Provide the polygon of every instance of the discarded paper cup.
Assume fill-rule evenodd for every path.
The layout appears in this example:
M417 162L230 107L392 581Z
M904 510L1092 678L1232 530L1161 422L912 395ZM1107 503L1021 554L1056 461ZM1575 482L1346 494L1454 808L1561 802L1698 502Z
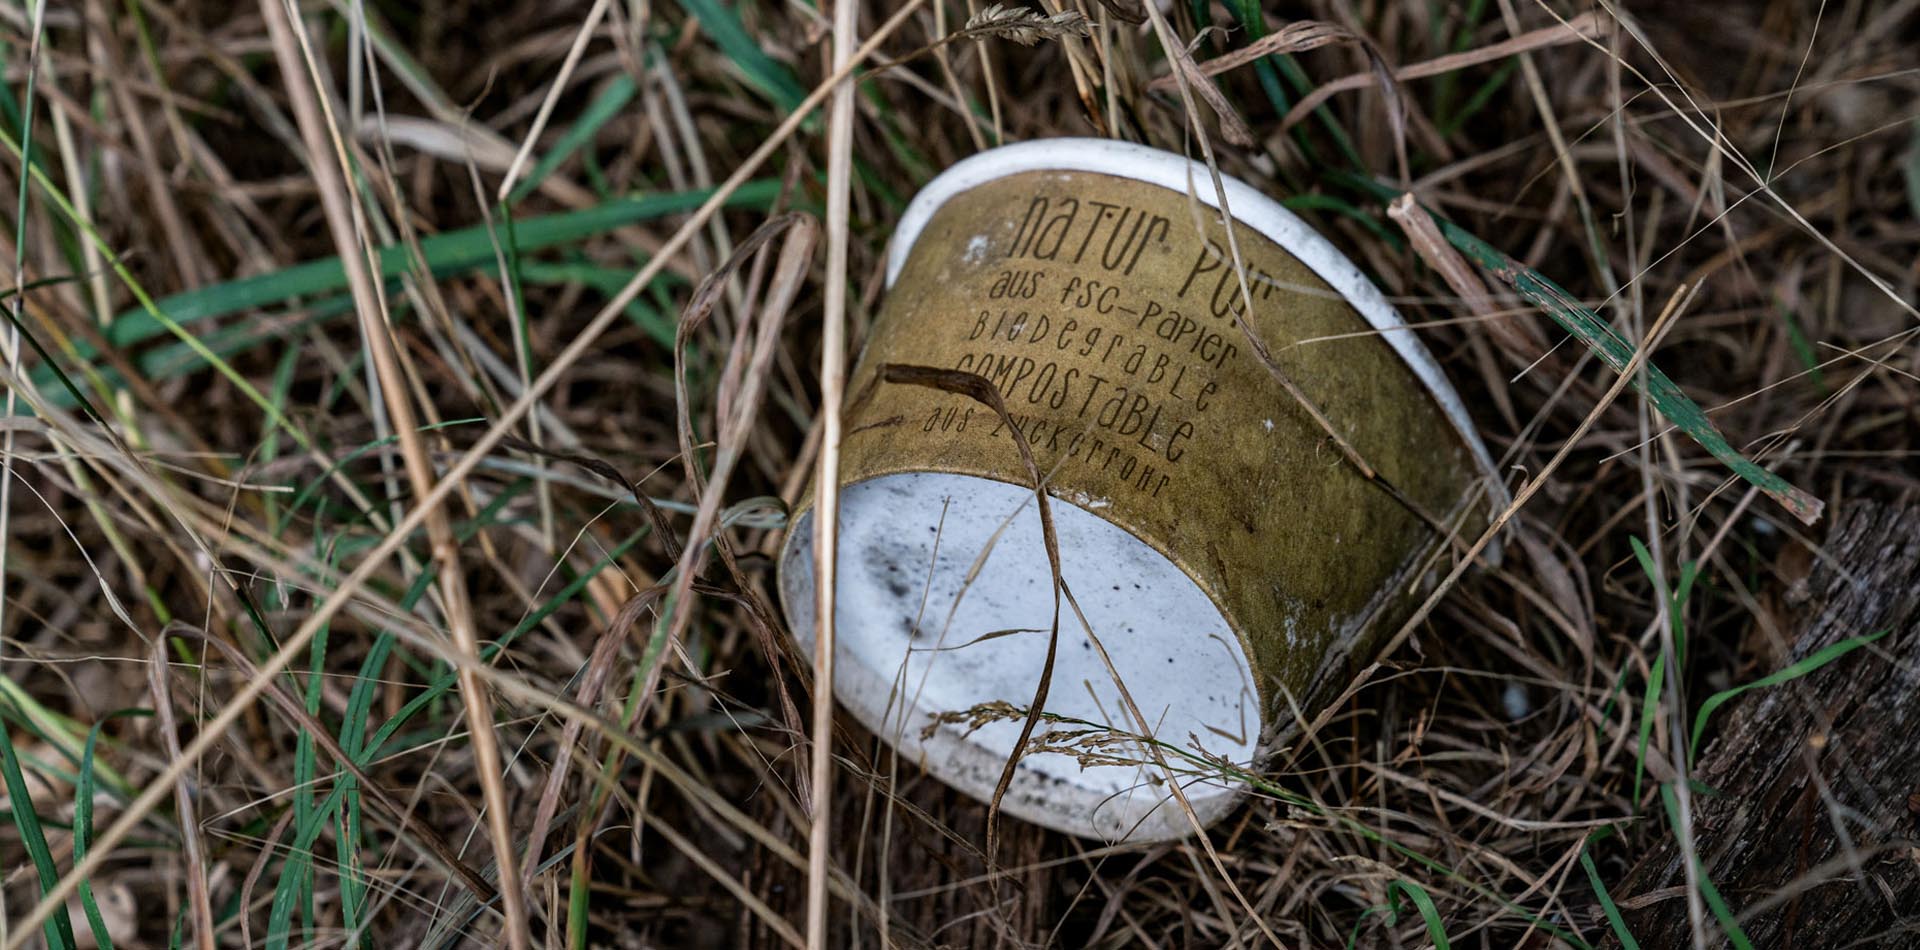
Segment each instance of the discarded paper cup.
M1279 204L1235 179L1224 184L1252 304L1250 328L1275 363L1379 477L1370 481L1259 357L1240 324L1245 306L1208 169L1177 155L1105 139L1054 139L1003 147L968 158L936 178L909 205L890 246L888 297L850 382L842 446L835 694L856 717L937 778L988 801L1022 728L1017 713L953 716L995 701L1023 708L1031 701L1047 649L1055 599L1032 484L1012 434L994 410L966 395L878 380L887 363L976 372L995 385L1047 483L1067 590L1047 709L1001 807L1017 817L1072 834L1139 841L1180 837L1194 828L1167 788L1168 775L1130 735L1154 735L1201 824L1226 814L1241 788L1205 759L1252 767L1322 706L1423 592L1422 581L1452 564L1444 527L1478 531L1503 492L1461 402L1419 340L1354 265ZM795 633L809 650L815 641L811 504L797 511L782 554L781 597ZM1146 725L1133 721L1098 646L1104 647Z

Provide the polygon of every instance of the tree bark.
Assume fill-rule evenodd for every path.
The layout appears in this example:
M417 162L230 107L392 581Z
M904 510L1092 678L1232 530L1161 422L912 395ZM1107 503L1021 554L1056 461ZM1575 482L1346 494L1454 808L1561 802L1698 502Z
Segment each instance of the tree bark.
M1716 732L1693 771L1693 779L1713 789L1694 794L1696 849L1706 873L1755 947L1920 947L1920 508L1857 503L1841 511L1821 553L1801 559L1800 576L1780 597L1795 637L1774 670L1849 638L1886 630L1886 636L1794 681L1746 693L1713 714ZM1668 832L1613 891L1633 935L1646 948L1693 946L1683 872L1675 836ZM1709 947L1728 943L1709 911L1705 917ZM1649 819L1668 826L1657 803Z

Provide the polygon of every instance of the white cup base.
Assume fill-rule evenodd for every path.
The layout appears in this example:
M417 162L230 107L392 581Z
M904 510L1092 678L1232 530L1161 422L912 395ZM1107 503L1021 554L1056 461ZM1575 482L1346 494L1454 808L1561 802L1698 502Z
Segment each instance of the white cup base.
M989 801L1022 726L1018 716L992 721L970 732L968 722L934 724L934 717L1000 700L1023 709L1030 704L1043 667L1054 610L1053 588L1033 492L1030 488L968 475L927 472L883 476L842 488L834 693L858 719L897 748L904 766L916 765L978 799ZM1086 618L1086 626L1062 598L1056 659L1046 711L1091 725L1042 720L1033 734L1051 749L1025 756L1001 805L1006 813L1056 830L1105 840L1151 841L1185 837L1194 827L1167 788L1168 774L1141 744L1120 734L1140 735L1087 627L1098 636L1203 826L1225 815L1242 789L1216 768L1180 754L1219 756L1245 769L1254 761L1262 721L1246 654L1222 614L1194 581L1163 554L1095 513L1105 499L1053 499L1063 578ZM813 510L794 523L783 554L782 595L796 637L810 653L814 643Z

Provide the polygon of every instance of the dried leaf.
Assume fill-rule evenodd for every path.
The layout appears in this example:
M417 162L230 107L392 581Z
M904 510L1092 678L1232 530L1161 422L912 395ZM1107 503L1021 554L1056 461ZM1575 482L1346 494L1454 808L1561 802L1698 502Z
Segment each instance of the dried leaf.
M1165 79L1176 82L1183 79L1192 91L1205 101L1218 117L1223 139L1239 148L1252 145L1254 138L1246 123L1214 84L1201 73L1187 48L1169 43L1166 48L1173 63L1175 72Z
M1499 344L1526 363L1536 360L1548 349L1546 340L1536 325L1516 313L1502 314L1493 295L1477 273L1441 233L1432 216L1420 209L1409 191L1389 205L1388 215L1408 236L1412 247L1422 260L1438 274L1474 315L1483 318L1483 325Z
M1599 14L1589 11L1562 23L1532 31L1482 48L1444 56L1397 69L1390 69L1375 55L1366 72L1352 74L1321 85L1305 96L1291 108L1281 122L1282 130L1288 129L1302 120L1336 93L1363 88L1371 83L1380 83L1383 88L1391 88L1393 82L1439 75L1533 50L1576 42L1589 41L1603 34L1607 23ZM1210 70L1228 58L1222 57L1208 62L1204 68ZM1233 63L1223 68L1231 68L1240 63Z
M1269 55L1287 54L1307 51L1335 43L1358 43L1360 38L1344 27L1320 21L1304 20L1290 23L1242 48L1222 55L1195 67L1200 75L1210 77L1250 63ZM1173 88L1176 78L1171 75L1155 79L1148 88L1159 91Z

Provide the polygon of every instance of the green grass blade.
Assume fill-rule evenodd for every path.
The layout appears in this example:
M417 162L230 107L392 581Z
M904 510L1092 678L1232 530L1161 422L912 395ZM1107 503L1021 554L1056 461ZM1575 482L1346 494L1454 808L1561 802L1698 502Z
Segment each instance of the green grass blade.
M567 923L568 945L573 950L586 950L590 903L590 889L586 879L588 875L579 861L575 861L570 880Z
M305 830L309 824L324 825L328 823L330 815L315 810L315 787L320 775L314 738L307 729L301 729L296 738L294 770L295 788L294 801L295 813L294 828ZM309 649L309 672L304 699L307 715L318 718L322 703L322 684L326 671L325 663L332 624L323 624L312 638ZM315 882L312 862L306 862L299 871L299 907L304 938L311 944L315 919L314 894ZM328 560L328 568L338 570L337 550Z
M332 257L159 299L155 306L183 325L291 299L341 291L348 287L340 258ZM516 249L523 253L569 243L638 222L694 210L711 195L711 190L691 190L683 192L618 199L589 209L531 218L516 223ZM493 265L495 258L493 238L485 224L420 239L421 253L437 276ZM110 343L128 347L160 335L164 330L141 309L120 313L107 333ZM728 208L768 208L779 188L778 181L761 180L745 183L728 200ZM410 272L411 265L405 245L382 246L377 254L381 278L392 279Z
M1348 132L1326 105L1322 103L1313 113L1352 168L1366 168L1365 164ZM1259 0L1241 0L1232 11L1246 33L1246 43L1252 43L1267 35L1267 14ZM1260 64L1270 64L1299 94L1306 94L1314 85L1295 59L1288 55L1270 55L1261 59ZM1302 143L1310 159L1315 155L1303 132L1296 127L1296 140ZM1285 112L1283 96L1274 100L1280 111ZM1270 87L1267 91L1271 99L1275 90ZM1311 163L1317 166L1322 164L1316 160Z
M582 113L580 117L556 143L553 148L536 163L524 178L509 194L508 203L518 203L533 192L558 166L593 140L603 126L623 110L638 90L632 75L622 72L608 83Z
M1701 736L1712 713L1728 701L1751 690L1776 686L1809 674L1859 648L1872 643L1886 636L1891 630L1883 630L1876 633L1854 637L1828 646L1774 673L1749 683L1724 690L1713 695L1703 702L1695 717L1689 743L1689 765L1698 752Z
M1638 536L1630 536L1629 542L1636 561L1656 590L1657 599L1672 608L1678 608L1680 599L1670 593L1650 551ZM1678 634L1679 628L1675 610L1669 609L1669 620Z
M42 173L49 165L49 158L42 143L31 135L31 131L23 120L22 103L5 96L0 96L0 128L4 128L13 138L23 143L27 162ZM80 246L70 226L55 217L47 221L59 250L71 271L77 274L84 271L85 267ZM0 44L0 69L13 76L16 64L7 57L13 44ZM23 212L15 217L23 228L27 216ZM30 114L32 97L23 97ZM44 42L45 25L41 22L42 42ZM34 281L27 285L31 288L44 281ZM24 210L26 200L22 197L20 208ZM44 3L40 15L44 22Z
M153 300L151 310L144 306L120 313L106 330L106 339L116 347L132 347L170 332L168 322L184 328L202 321L303 298L337 295L346 289L346 277L339 257L330 257ZM634 223L693 210L712 194L709 189L618 199L589 209L531 218L515 223L515 249L522 253L563 245ZM486 225L479 225L421 239L420 249L434 275L443 277L495 265L495 247ZM745 183L728 198L727 206L735 208L769 208L780 186L778 181L758 180ZM413 271L407 247L389 244L376 253L381 279L393 280ZM75 343L75 358L88 361L97 355L85 343ZM185 351L206 360L193 345L201 338L182 339ZM36 382L49 385L56 380L38 375L49 370L36 369ZM259 331L248 331L255 340L278 338ZM167 359L177 363L183 355L177 350ZM201 344L216 356L221 352ZM344 303L334 312L345 313ZM103 248L109 259L118 260Z
M1643 700L1637 746L1632 802L1638 807L1645 767L1645 758L1667 666L1667 654L1663 649L1655 659L1649 675ZM1629 540L1635 557L1643 571L1655 586L1657 599L1669 605L1669 618L1674 634L1676 664L1680 658L1680 645L1683 641L1678 599L1669 594L1650 552L1639 538L1630 536Z
M740 72L748 84L783 111L790 113L796 110L807 94L790 69L767 54L743 25L733 5L712 0L683 0L682 6L695 17L701 28Z
M347 773L340 780L345 791L337 834L340 869L342 920L347 933L356 935L355 945L366 945L364 913L368 902L368 888L360 862L361 820L361 794L357 787L357 777ZM369 715L379 682L379 677L396 642L394 634L382 632L375 640L362 662L351 689L339 736L342 751L358 761ZM427 590L423 585L412 598L416 600Z
M1622 950L1639 950L1639 945L1627 925L1618 907L1607 889L1591 856L1591 844L1600 837L1596 835L1589 838L1588 846L1582 849L1579 860L1600 903L1603 911L1616 938L1620 943Z
M1342 198L1321 193L1305 193L1285 197L1281 202L1284 207L1294 211L1329 211L1350 218L1365 227L1383 243L1397 252L1405 246L1404 237L1390 230L1374 215L1370 214Z
M353 936L347 946L359 947L368 945L365 913L368 902L368 887L363 869L358 779L348 774L341 779L342 796L335 827L335 835L339 865L341 917L343 931Z
M339 739L343 752L357 759L362 749L367 721L379 682L380 674L397 640L392 633L381 633L375 640L363 661L349 695L346 715L343 721Z
M1782 319L1790 349L1813 383L1825 392L1828 388L1816 351L1801 322L1783 298L1777 294L1773 297L1775 308Z
M1751 941L1740 927L1734 914L1710 879L1705 868L1696 857L1691 857L1702 897L1721 926L1724 934L1736 950L1753 950ZM1677 798L1670 785L1663 785L1661 789L1662 798L1671 825L1678 835L1680 825Z
M76 737L87 730L72 719L46 708L9 677L0 673L0 716L18 719L23 727L58 750L62 757L77 767L81 762L83 740ZM96 766L97 773L116 796L132 798L138 791L127 779L108 766Z
M1389 900L1394 906L1393 914L1396 921L1400 912L1398 900L1403 896L1410 900L1422 917L1429 937L1434 943L1436 950L1450 950L1450 943L1444 928L1444 924L1430 895L1418 884L1410 880L1402 879L1391 883L1388 888Z
M1436 126L1441 129L1458 128L1451 122L1453 115L1452 108L1460 72L1449 71L1434 78L1432 104L1430 111ZM1464 52L1473 45L1480 21L1485 12L1486 0L1468 0L1449 47L1451 53ZM1432 39L1437 45L1445 37L1445 25L1437 17L1432 28ZM1517 58L1508 58L1507 64L1515 63Z
M78 865L86 857L93 835L93 811L95 760L102 727L111 719L128 716L151 716L150 710L130 709L108 713L91 727L84 745L75 786L75 801L72 846L74 864ZM75 890L99 950L113 950L114 946L107 927L95 901L90 882L83 879Z
M15 751L9 729L0 725L0 772L4 773L10 815L38 874L41 895L50 892L61 876L54 862ZM69 950L77 946L67 910L63 907L53 912L45 924L47 946L60 950Z
M1464 125L1485 108L1500 91L1504 89L1517 69L1519 60L1515 58L1505 61L1486 82L1476 89L1459 111L1443 120L1436 120L1436 125L1443 137L1450 137L1458 132ZM1440 78L1444 79L1455 74L1450 73Z
M265 945L269 950L287 950L292 944L293 915L300 896L299 883L311 866L313 857L312 847L320 834L327 827L326 823L315 821L298 833L289 846L285 863L270 906ZM345 787L337 783L316 809L322 814L335 810Z
M1397 924L1403 911L1402 900L1410 902L1422 917L1429 938L1437 950L1450 950L1450 942L1445 930L1443 921L1430 895L1418 884L1408 879L1397 879L1390 883L1387 890L1388 902L1365 911L1351 932L1347 944L1348 950L1356 946L1360 930L1369 916L1383 911L1387 914L1389 927Z
M1638 809L1645 768L1645 757L1653 725L1658 698L1662 689L1667 657L1663 651L1655 660L1649 675L1642 706L1638 736L1632 800Z
M0 290L0 302L6 302L23 290L31 291L48 287L77 283L79 278L69 275L56 275L27 281L23 287L10 287Z

